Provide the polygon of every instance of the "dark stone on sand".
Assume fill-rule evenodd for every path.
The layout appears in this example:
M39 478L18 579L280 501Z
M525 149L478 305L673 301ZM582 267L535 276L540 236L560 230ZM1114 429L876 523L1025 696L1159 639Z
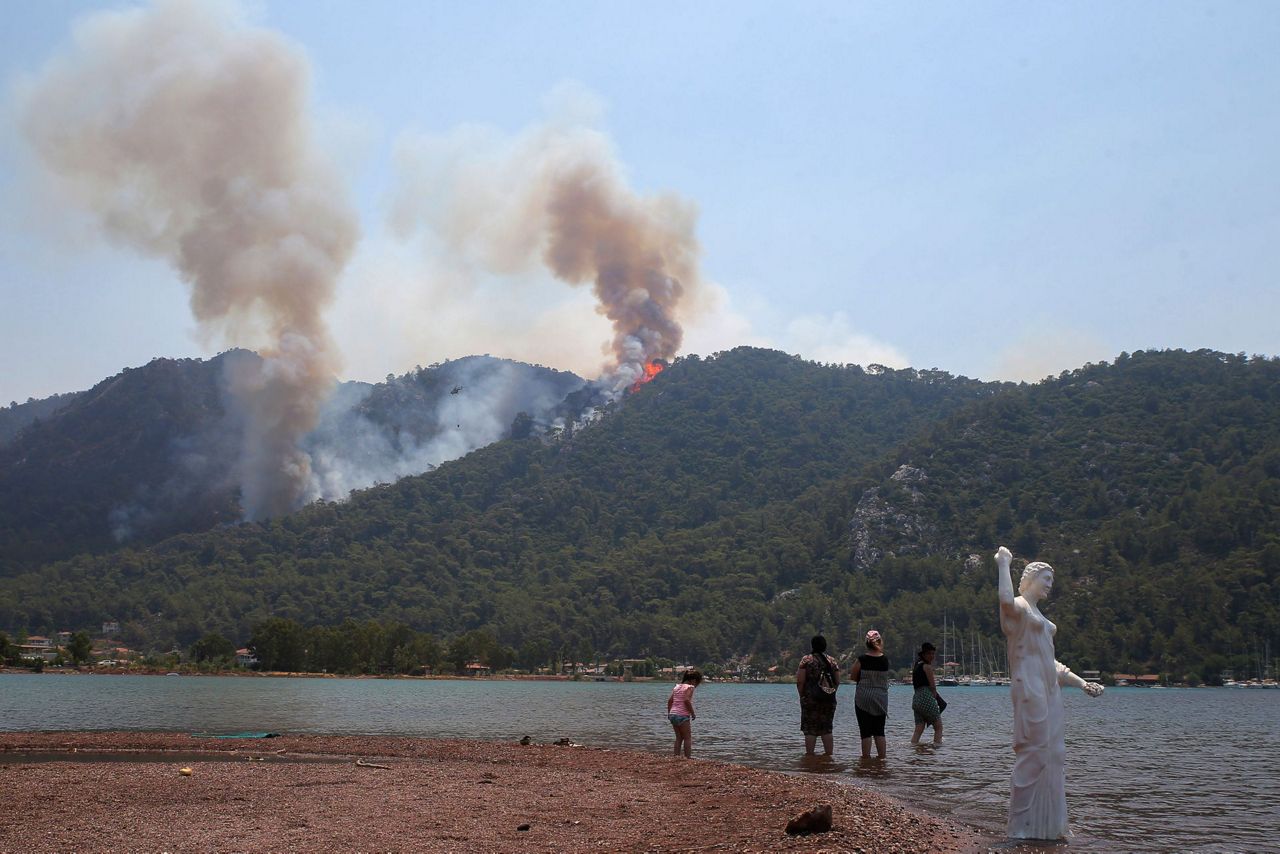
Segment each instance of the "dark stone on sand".
M517 827L517 831L521 832L530 831L531 825L526 823L521 825Z
M828 804L820 804L790 820L787 825L785 831L789 835L805 835L819 833L826 833L832 829L832 806Z

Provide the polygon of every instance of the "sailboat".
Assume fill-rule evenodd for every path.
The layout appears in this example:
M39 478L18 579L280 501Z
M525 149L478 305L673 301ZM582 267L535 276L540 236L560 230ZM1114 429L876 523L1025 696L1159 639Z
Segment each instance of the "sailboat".
M976 673L970 677L969 684L974 687L985 687L992 684L986 674L991 670L985 661L984 644L981 638L971 629L971 640L973 644L973 665Z
M944 612L942 655L943 663L942 676L936 681L939 686L955 687L960 684L956 674L957 663L949 659L947 620L946 614Z
M990 675L990 681L993 686L1005 686L1009 685L1009 680L1004 671L994 669L994 665ZM992 664L1003 663L1006 661L1006 657L1001 655L999 642L994 642L992 649Z

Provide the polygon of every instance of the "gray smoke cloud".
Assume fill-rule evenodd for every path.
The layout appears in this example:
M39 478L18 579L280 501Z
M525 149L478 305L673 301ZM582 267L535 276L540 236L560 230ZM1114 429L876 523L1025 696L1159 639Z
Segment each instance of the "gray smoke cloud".
M423 236L430 253L450 258L454 269L481 275L520 275L540 267L572 286L591 283L598 309L612 323L613 337L606 350L613 357L602 369L617 394L643 375L645 366L656 359L668 360L678 353L683 335L678 318L701 284L695 206L671 193L643 197L630 187L606 135L589 127L549 123L509 139L479 128L465 128L445 136L401 137L395 154L401 182L393 199L392 226L401 237Z
M108 239L172 263L191 289L191 310L204 331L233 345L255 348L265 357L260 365L240 365L231 385L246 424L239 474L243 510L248 519L263 518L293 509L306 498L312 463L298 442L315 426L322 403L332 386L339 362L322 314L358 238L358 225L336 173L319 151L308 112L309 70L304 54L276 34L247 25L234 4L199 0L162 0L147 8L96 13L77 22L70 47L35 75L18 83L19 118L27 139L66 195L90 212Z
M397 378L373 388L344 383L327 403L317 429L304 441L313 461L312 497L330 500L344 500L351 491L426 471L511 435L514 418L522 412L531 418L536 429L548 427L557 417L567 395L583 387L584 381L573 374L482 356L468 357Z

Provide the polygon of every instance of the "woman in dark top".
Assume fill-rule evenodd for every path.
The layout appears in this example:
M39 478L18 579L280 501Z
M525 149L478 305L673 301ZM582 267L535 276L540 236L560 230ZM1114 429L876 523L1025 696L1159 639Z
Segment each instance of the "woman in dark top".
M922 646L913 669L913 687L915 691L912 702L915 730L911 740L912 744L918 744L925 727L931 725L934 729L933 743L938 744L943 740L943 728L934 672L933 663L936 653L936 647L926 641Z
M806 755L813 755L817 738L821 737L826 755L831 755L833 748L833 721L836 705L835 690L839 683L838 665L835 659L825 653L827 644L823 636L819 635L812 638L811 643L812 652L801 659L796 679L801 708L801 729L805 737Z
M888 706L889 671L887 658L884 654L882 637L877 630L872 629L866 633L865 642L868 652L858 656L851 670L851 677L857 684L855 699L855 709L861 740L861 753L863 758L869 758L872 741L875 745L878 758L884 758L886 749L885 728Z

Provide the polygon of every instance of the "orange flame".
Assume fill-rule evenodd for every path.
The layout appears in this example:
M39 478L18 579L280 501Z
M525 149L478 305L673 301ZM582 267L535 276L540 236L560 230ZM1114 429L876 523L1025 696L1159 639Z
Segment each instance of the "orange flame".
M636 392L645 384L649 382L660 373L664 370L665 366L662 362L655 360L648 363L644 368L644 374L629 388L632 393Z

